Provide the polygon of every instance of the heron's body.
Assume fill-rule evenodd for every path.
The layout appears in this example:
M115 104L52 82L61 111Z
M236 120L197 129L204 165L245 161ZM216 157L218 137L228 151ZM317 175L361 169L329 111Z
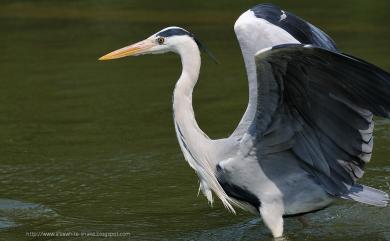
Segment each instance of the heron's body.
M275 237L283 235L283 216L301 215L325 208L338 198L348 199L378 206L387 206L387 193L355 183L363 174L363 167L370 160L372 148L373 114L390 118L390 74L359 59L339 53L333 41L319 29L297 17L274 6L266 4L256 6L239 17L234 28L242 50L249 81L249 102L245 113L235 131L226 139L212 140L197 126L192 105L192 93L198 79L201 64L200 51L203 47L194 36L182 28L172 27L164 29L141 42L113 52L100 59L110 59L139 54L173 52L179 54L182 62L182 73L175 87L173 98L174 124L178 140L185 158L198 175L200 182L200 189L209 201L213 202L213 192L228 209L234 212L233 206L238 206L260 215Z
M290 215L308 212L322 208L331 202L332 198L314 182L304 170L297 165L297 161L284 162L283 159L273 161L267 170L276 169L272 175L265 174L260 167L257 159L242 155L240 144L244 135L235 134L226 139L212 140L205 135L197 125L192 107L192 91L198 79L201 64L200 53L197 45L191 42L182 49L177 50L182 60L182 73L176 85L173 96L173 108L175 120L175 128L179 144L186 159L190 165L198 174L203 192L212 203L211 190L213 190L228 207L230 198L250 204L249 210L257 212L260 203L267 205L267 199L273 204L279 198L283 214ZM244 183L259 183L250 190L238 189L239 186L248 186ZM228 165L238 159L245 168ZM294 192L282 192L277 186L288 186L287 190L294 190ZM284 153L285 159L294 160L294 156L288 153ZM230 183L234 183L237 187L233 187ZM247 112L251 115L254 117L254 113ZM256 110L248 108L249 111ZM233 177L228 175L234 173ZM269 164L265 161L264 165Z

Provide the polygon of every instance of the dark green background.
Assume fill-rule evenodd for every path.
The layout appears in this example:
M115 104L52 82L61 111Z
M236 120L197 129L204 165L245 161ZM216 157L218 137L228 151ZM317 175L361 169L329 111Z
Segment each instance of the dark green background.
M165 27L175 25L183 27L196 34L222 62L217 66L204 55L200 79L194 94L195 111L200 127L212 138L226 137L233 131L245 109L247 100L247 81L241 54L233 30L233 23L243 11L260 2L254 1L105 1L99 0L77 1L21 1L1 0L0 5L0 240L72 240L68 238L27 238L25 232L51 231L66 232L131 232L131 237L108 240L271 240L270 234L258 218L241 211L236 215L229 214L218 201L212 209L203 196L196 197L198 186L197 177L184 160L177 143L172 123L171 98L174 85L181 71L180 59L172 54L123 59L109 62L98 62L97 58L108 52L145 38ZM273 2L302 17L323 29L333 37L341 50L390 70L390 41L389 16L390 2L386 0L372 1L285 1ZM310 216L313 226L303 229L295 219L286 219L285 232L289 240L390 240L390 208L377 208L349 202L340 202L330 208ZM390 148L389 121L377 120L374 157L362 182L386 191L390 190ZM97 237L81 240L105 240Z

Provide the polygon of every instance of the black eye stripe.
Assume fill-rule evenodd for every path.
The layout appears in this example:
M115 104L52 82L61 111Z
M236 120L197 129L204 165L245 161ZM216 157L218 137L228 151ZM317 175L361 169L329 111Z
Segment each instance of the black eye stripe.
M190 37L195 41L199 48L201 50L208 54L217 64L218 62L218 61L214 56L207 48L207 47L200 42L193 34L183 29L173 27L175 28L169 28L165 30L163 30L155 34L156 37L158 37L157 42L160 44L158 40L160 38L176 36L181 36L186 35Z
M159 36L166 37L178 35L187 35L192 37L192 34L182 29L178 28L172 28L165 30L158 33L157 35Z

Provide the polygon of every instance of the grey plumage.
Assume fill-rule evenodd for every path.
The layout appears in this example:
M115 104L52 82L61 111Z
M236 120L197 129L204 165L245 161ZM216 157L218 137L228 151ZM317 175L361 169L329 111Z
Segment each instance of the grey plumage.
M303 44L311 44L333 51L337 51L336 45L334 41L325 33L320 29L310 23L291 13L283 10L272 4L265 4L260 4L253 7L251 9L257 18L261 18L283 29L296 38L300 42Z
M308 173L313 176L330 195L358 200L360 194L366 202L383 207L388 199L387 194L379 191L373 192L371 188L367 191L354 183L363 175L363 167L368 162L372 149L372 137L365 139L367 133L372 134L371 114L389 118L390 104L390 89L390 74L372 65L352 57L336 53L312 46L292 45L283 45L275 47L256 56L258 83L258 102L257 113L248 133L252 136L256 155L255 157L260 163L270 155L275 155L288 150L298 157L300 166ZM372 196L366 196L370 192ZM264 169L265 175L268 171Z
M373 65L356 58L311 45L287 44L263 50L256 54L257 79L258 83L256 113L247 131L239 141L237 152L218 164L217 173L218 179L227 194L242 202L254 205L275 237L279 236L283 229L283 216L295 216L320 210L328 206L337 198L349 199L363 203L381 207L387 206L389 199L388 193L356 183L357 179L363 176L365 164L370 160L373 142L372 136L373 128L372 114L386 118L390 118L390 74Z
M275 46L281 44L287 44L286 40L279 39L279 36L275 36L275 39L262 39L264 34L267 30L268 26L260 22L256 24L259 28L255 29L251 26L248 27L247 13L253 14L254 18L263 20L271 26L272 26L268 34L276 34L274 29L279 29L291 35L291 38L302 44L309 44L327 49L331 51L339 52L333 39L323 31L317 27L293 14L274 5L266 3L267 4L259 4L251 8L245 13L240 16L235 25L235 31L243 53L247 69L249 87L250 89L248 107L235 131L231 134L239 138L246 130L249 126L256 112L257 90L257 79L254 72L255 73L253 60L256 52L262 49ZM249 36L255 36L256 32L261 35L258 37L247 41ZM254 32L248 36L249 30ZM253 66L251 70L250 66Z

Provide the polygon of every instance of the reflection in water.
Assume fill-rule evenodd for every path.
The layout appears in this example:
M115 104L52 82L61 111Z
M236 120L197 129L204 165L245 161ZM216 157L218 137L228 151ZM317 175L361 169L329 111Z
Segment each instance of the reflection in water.
M52 218L56 217L57 215L54 211L47 208L41 205L37 204L8 199L0 199L0 230L19 226L20 225L25 224L39 220L45 219Z
M9 228L12 227L16 227L17 225L16 223L4 217L1 217L0 220L0 230L3 229Z
M278 238L274 238L274 241L292 241L287 237L280 237Z
M96 59L105 52L138 40L168 25L180 25L195 33L221 61L221 65L215 65L205 57L199 82L194 93L195 112L201 128L213 138L224 137L232 131L244 112L247 100L247 83L241 54L232 28L235 20L244 10L259 2L226 1L218 0L205 2L193 1L110 1L11 1L5 0L1 2L0 15L1 54L0 61L0 194L0 240L26 240L25 231L72 231L131 232L131 240L272 240L270 234L259 219L241 211L238 215L228 214L218 202L212 209L203 197L196 197L198 182L196 176L184 161L174 135L170 100L172 91L180 73L180 60L174 55L132 58L101 64ZM390 2L385 0L356 2L331 0L319 2L277 0L278 4L320 26L334 38L344 52L350 53L390 70L389 49L390 32L386 24ZM389 240L390 210L341 201L330 208L309 216L312 226L305 228L295 219L286 219L285 233L288 240ZM390 149L390 121L378 120L376 127L374 156L361 183L389 191Z
M306 240L334 240L341 241L346 240L346 235L348 235L348 240L384 240L388 232L388 219L390 212L389 208L377 208L350 202L341 202L331 207L314 214L307 215L310 225L305 227L295 218L289 218L285 219L285 237L278 239L273 239L270 234L263 225L260 219L252 219L219 228L202 230L193 234L178 237L179 240L211 240L215 241L220 240L275 240L279 241ZM368 221L366 217L375 217Z

